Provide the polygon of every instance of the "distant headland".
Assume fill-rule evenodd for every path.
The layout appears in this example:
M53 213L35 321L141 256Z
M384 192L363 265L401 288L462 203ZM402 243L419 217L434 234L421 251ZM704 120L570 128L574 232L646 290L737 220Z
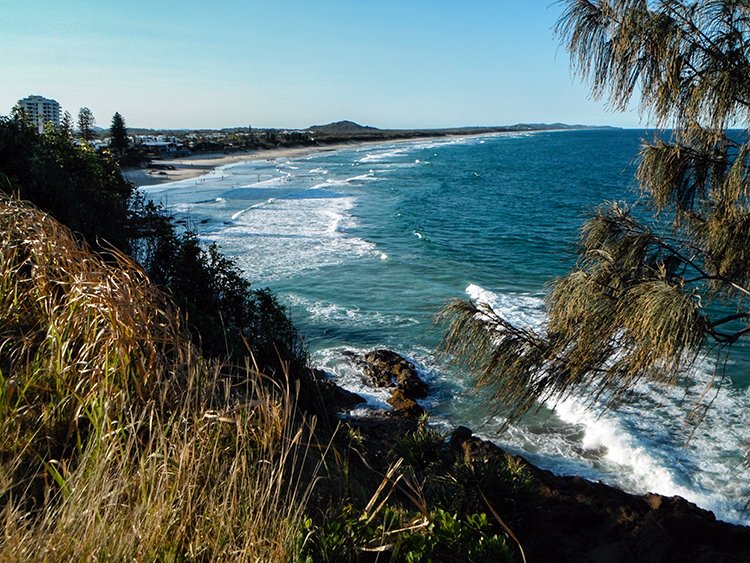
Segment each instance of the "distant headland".
M558 123L519 123L511 125L493 126L469 126L446 128L419 128L383 129L367 125L361 125L351 120L344 120L321 125L314 125L300 129L237 127L214 129L165 129L129 127L130 135L144 136L153 135L167 135L180 137L196 135L201 136L211 135L215 137L253 134L259 140L287 141L291 140L327 143L331 142L377 140L406 139L422 137L433 137L511 132L586 129L619 129L616 127ZM100 130L103 134L106 130Z

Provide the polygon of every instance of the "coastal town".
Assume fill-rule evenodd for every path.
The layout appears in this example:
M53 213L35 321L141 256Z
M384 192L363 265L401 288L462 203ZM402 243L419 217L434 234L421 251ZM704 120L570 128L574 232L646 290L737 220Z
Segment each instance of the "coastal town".
M612 129L606 126L574 125L559 123L521 123L513 125L424 129L381 129L348 121L342 121L299 129L255 128L251 126L216 129L201 129L161 130L144 128L124 127L124 121L118 112L112 123L123 121L121 126L99 127L90 109L81 107L75 120L56 100L37 95L31 95L18 101L14 111L19 111L41 132L47 127L68 129L78 143L84 142L98 152L111 150L115 146L119 146L119 157L125 176L136 185L146 185L181 180L198 176L218 166L239 162L248 158L274 158L298 155L315 148L345 145L355 143L372 143L446 137L556 130L591 129Z

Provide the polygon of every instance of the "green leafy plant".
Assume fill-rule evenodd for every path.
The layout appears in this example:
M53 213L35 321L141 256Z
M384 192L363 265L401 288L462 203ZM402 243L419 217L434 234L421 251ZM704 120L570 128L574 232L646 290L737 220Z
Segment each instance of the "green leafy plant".
M416 533L408 536L399 544L394 552L394 560L403 561L407 563L458 562L509 562L513 560L505 537L491 532L486 514L482 513L470 514L464 519L438 508L431 515L431 521L424 534Z
M420 418L417 430L406 434L397 441L393 448L393 454L403 459L405 463L418 472L429 472L437 468L442 462L445 455L445 438L444 434L428 426L428 419L426 415Z
M509 562L513 560L505 535L493 532L486 514L475 513L462 518L439 508L429 514L429 518L411 513L399 512L389 508L383 510L380 518L373 520L358 519L350 506L344 509L340 515L319 527L314 526L311 519L305 520L298 541L298 560L303 561L327 561L332 562L384 560L396 562L419 563L436 562Z

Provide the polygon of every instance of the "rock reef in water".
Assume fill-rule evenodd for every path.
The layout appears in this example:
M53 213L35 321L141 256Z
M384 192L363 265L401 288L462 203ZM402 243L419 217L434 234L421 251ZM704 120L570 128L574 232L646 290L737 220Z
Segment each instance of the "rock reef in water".
M365 374L375 387L392 389L391 395L387 402L393 407L395 412L406 416L417 417L425 413L424 408L415 401L428 395L428 387L419 376L413 363L395 352L385 349L377 349L360 356L351 352L346 354L357 364L361 366Z

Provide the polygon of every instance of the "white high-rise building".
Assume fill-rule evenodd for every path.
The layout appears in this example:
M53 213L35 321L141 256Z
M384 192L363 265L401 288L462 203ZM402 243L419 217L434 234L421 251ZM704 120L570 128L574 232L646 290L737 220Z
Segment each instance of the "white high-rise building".
M45 123L51 123L57 128L60 124L60 105L56 100L48 99L38 95L32 95L18 101L18 105L23 109L26 115L32 124L36 125L39 131L42 132Z

